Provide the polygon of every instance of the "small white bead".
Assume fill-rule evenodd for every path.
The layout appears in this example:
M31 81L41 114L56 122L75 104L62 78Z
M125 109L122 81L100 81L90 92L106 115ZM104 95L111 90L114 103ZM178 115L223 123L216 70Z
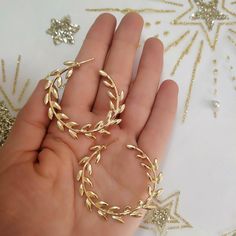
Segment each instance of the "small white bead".
M220 102L216 100L213 100L212 102L212 106L214 111L218 111L220 107Z

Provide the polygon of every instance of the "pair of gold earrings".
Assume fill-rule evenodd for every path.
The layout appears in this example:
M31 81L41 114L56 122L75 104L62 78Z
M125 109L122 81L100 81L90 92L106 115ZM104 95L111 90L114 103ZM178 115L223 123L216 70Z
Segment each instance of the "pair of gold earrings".
M64 87L63 76L67 81L72 75L74 70L80 68L80 66L95 59L93 58L82 62L68 61L64 62L65 68L52 71L46 78L48 81L45 87L46 93L44 100L45 105L48 105L48 116L51 121L54 117L56 119L57 127L62 131L68 130L69 134L72 138L77 139L79 134L82 134L89 138L96 139L95 134L106 135L110 135L109 127L113 125L118 125L122 120L117 117L125 110L125 104L122 103L124 99L124 91L119 92L113 79L104 71L100 69L99 74L104 78L103 83L108 89L108 96L110 100L109 105L109 110L104 120L99 121L95 124L88 123L81 126L75 121L71 121L67 115L62 112L62 108L59 104L59 89ZM104 201L100 200L98 195L90 189L93 185L90 177L92 174L92 163L98 164L100 161L102 153L107 147L103 145L96 145L91 147L90 150L91 154L82 158L79 164L82 165L82 169L78 171L77 179L80 183L79 190L81 197L86 197L85 204L91 212L94 207L99 215L106 219L110 216L114 220L124 223L123 216L142 217L142 209L149 210L156 207L151 205L152 199L161 193L162 189L157 190L157 186L161 179L161 173L157 174L158 168L158 162L156 158L153 163L150 158L138 147L130 144L126 146L130 150L137 151L137 156L141 161L141 166L145 168L147 177L150 181L148 188L148 197L144 200L139 200L139 201L136 207L127 206L122 209L117 206L113 206Z

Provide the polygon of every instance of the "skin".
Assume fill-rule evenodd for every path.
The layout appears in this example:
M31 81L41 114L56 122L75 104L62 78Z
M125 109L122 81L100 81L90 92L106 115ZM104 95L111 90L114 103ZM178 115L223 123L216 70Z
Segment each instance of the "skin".
M72 120L82 124L90 122L94 123L100 119L104 119L104 115L108 110L107 88L101 82L97 72L102 68L112 76L120 91L124 89L126 100L126 111L121 115L122 123L118 126L110 128L112 135L99 137L95 142L81 135L78 140L73 140L67 133L58 130L54 121L50 122L47 116L47 107L43 103L45 81L40 81L38 85L27 103L21 111L5 145L0 151L0 234L6 236L78 236L103 235L121 236L132 236L142 219L126 217L124 225L110 219L106 221L97 215L96 211L89 212L79 194L79 184L76 180L76 174L79 169L78 160L88 153L88 148L96 143L108 145L108 149L102 154L102 160L99 165L93 167L94 173L92 179L94 190L99 195L101 199L118 206L133 205L139 200L146 197L146 175L135 156L135 152L129 151L125 148L126 143L137 145L147 153L151 159L158 158L159 162L163 158L170 135L176 111L178 88L175 82L168 80L159 85L162 68L163 58L163 45L159 40L152 38L148 39L145 44L135 80L131 81L133 64L143 25L143 19L137 13L128 13L115 31L116 23L115 17L109 14L101 14L90 29L76 60L80 61L94 57L95 61L86 64L76 71L68 82L61 103L62 109Z

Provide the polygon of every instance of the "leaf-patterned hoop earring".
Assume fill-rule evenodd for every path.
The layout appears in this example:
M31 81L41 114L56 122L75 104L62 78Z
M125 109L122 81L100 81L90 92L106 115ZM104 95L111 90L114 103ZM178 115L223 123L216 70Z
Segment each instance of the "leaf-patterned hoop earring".
M87 207L91 212L94 207L98 214L107 220L109 216L114 220L119 222L124 223L124 216L138 217L142 217L142 210L149 210L157 208L151 204L153 198L160 195L163 189L157 189L157 185L158 185L162 178L162 174L157 174L158 166L158 162L156 158L153 163L148 156L139 148L133 145L127 145L127 149L133 150L137 152L137 157L142 161L141 166L145 168L147 176L151 183L148 186L148 197L144 200L139 200L138 205L134 207L127 206L123 209L117 206L111 206L106 202L100 200L98 195L94 191L86 189L89 187L93 187L92 181L88 177L92 175L92 166L90 162L99 163L101 158L101 152L107 147L103 145L97 145L90 148L93 153L89 156L86 156L81 159L80 163L84 167L78 171L77 179L80 183L79 190L81 196L86 198L85 202Z
M65 68L52 71L46 78L48 81L45 87L45 89L47 92L44 98L44 104L49 106L48 112L48 116L51 121L54 117L57 121L57 127L62 131L68 129L70 136L76 139L78 138L78 134L83 134L88 137L96 139L94 133L107 134L111 134L107 129L112 125L117 125L122 121L116 117L123 112L125 108L125 104L121 104L124 99L124 91L119 92L114 81L105 71L101 70L99 72L100 76L104 77L103 82L105 86L109 89L108 94L110 101L110 109L107 114L105 119L100 121L93 125L90 123L80 126L77 122L71 121L67 115L62 112L62 108L59 104L59 95L58 90L65 86L62 82L62 77L65 73L65 79L68 80L72 75L74 70L80 67L81 65L94 60L93 58L88 60L80 62L70 61L64 62ZM54 77L50 80L49 79L50 77Z

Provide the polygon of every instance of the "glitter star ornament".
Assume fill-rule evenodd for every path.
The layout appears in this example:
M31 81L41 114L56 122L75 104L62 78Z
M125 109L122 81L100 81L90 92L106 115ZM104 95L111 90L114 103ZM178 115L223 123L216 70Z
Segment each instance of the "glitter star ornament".
M79 25L73 24L72 25L70 16L65 16L60 20L54 19L56 18L51 19L51 23L50 28L46 31L52 38L55 45L58 45L62 43L69 44L74 44L74 34L75 34L79 31L80 27Z
M192 228L192 226L184 219L179 215L177 211L179 203L179 198L180 192L176 192L165 199L161 201L158 199L153 199L153 204L157 207L147 212L144 218L143 223L139 226L142 228L152 230L158 235L166 235L169 229L170 230L188 228Z
M0 148L4 144L13 125L15 121L15 118L11 116L11 115L8 109L3 101L0 101Z
M218 1L219 0L212 0L209 2L205 2L202 0L194 0L194 1L197 6L198 10L194 13L192 15L191 19L194 20L204 20L209 31L211 31L212 30L216 20L224 20L228 19L228 16L222 13L217 9Z

